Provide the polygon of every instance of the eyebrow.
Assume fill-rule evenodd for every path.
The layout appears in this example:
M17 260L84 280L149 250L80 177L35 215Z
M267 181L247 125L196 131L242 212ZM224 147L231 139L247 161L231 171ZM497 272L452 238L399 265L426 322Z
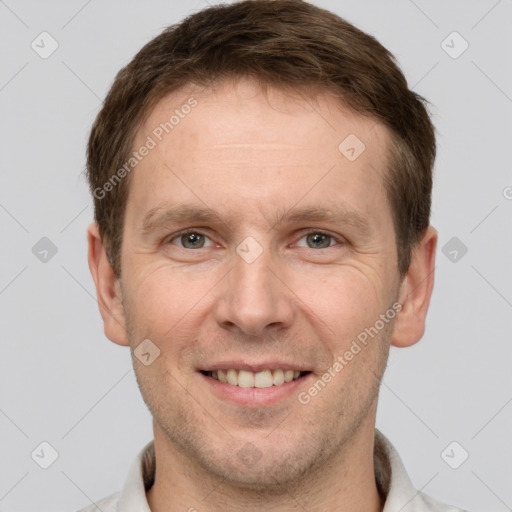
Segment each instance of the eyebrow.
M352 226L365 236L370 236L374 233L372 227L367 218L358 211L350 210L340 205L336 205L327 208L323 207L314 207L292 208L287 212L281 215L276 221L273 227L283 222L294 223L304 223L308 222L315 223L319 223L323 222L335 224Z
M143 218L141 231L144 235L148 234L156 229L165 227L172 224L193 223L202 222L210 224L217 224L222 223L220 216L214 213L211 209L184 204L177 205L168 207L164 204L151 209Z
M312 223L328 223L351 226L363 235L367 237L371 236L374 231L367 218L359 212L348 209L340 205L327 207L305 207L299 208L295 207L273 214L269 231L279 225L285 223L294 224L311 222ZM184 204L170 206L163 204L150 210L144 217L142 222L141 233L147 235L159 228L163 228L173 224L196 223L202 223L214 225L227 224L218 213L206 207ZM242 217L242 210L240 214L236 214L229 219L234 223Z

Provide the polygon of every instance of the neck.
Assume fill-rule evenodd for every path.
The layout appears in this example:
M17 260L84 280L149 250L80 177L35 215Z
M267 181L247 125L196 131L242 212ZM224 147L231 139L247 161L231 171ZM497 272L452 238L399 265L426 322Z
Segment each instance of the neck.
M254 512L263 510L285 512L309 510L311 512L334 510L341 512L381 512L385 503L379 494L375 479L373 451L374 447L374 421L369 421L360 425L360 427L344 445L340 452L309 472L300 480L291 485L259 490L235 487L226 480L222 480L194 464L188 457L169 442L162 431L155 425L154 431L155 437L156 471L154 484L147 494L148 503L152 512L172 512L186 510L192 512L228 512L235 511Z

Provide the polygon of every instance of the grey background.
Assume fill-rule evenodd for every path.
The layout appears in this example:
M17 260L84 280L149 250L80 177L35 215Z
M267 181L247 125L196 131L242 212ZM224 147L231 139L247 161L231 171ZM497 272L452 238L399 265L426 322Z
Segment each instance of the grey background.
M113 344L105 338L86 259L86 228L92 218L91 202L83 175L85 144L89 128L116 73L138 49L164 27L207 5L206 1L48 1L0 0L0 110L1 135L0 220L2 239L0 278L1 345L0 370L0 511L73 511L119 489L137 452L152 436L151 421L136 385L128 350ZM512 1L322 0L314 3L332 10L374 35L397 56L412 88L432 101L439 143L432 220L440 235L435 290L424 340L410 349L393 349L381 393L377 426L390 438L400 453L416 487L442 500L475 511L512 511L512 379L511 375L512 249L512 176L509 153L512 140ZM454 440L470 454L458 469L451 469L440 454ZM30 46L46 30L60 45L48 59L41 58ZM42 262L31 250L45 236L58 248ZM60 455L47 470L38 466L51 452L39 446L46 440ZM455 236L469 249L453 263L453 246L441 250ZM455 30L470 44L467 50L456 59L445 52L460 52L462 41L454 37L441 44ZM461 459L461 447L449 452L452 465Z

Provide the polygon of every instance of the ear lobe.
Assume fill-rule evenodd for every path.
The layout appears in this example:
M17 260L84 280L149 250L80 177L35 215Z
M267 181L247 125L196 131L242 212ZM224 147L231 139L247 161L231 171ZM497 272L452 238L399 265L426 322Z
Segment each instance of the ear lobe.
M123 306L121 288L119 282L109 261L99 233L98 224L94 223L89 226L87 233L88 245L88 260L89 266L95 285L98 303L104 326L105 335L114 343L125 346L129 345Z
M425 321L434 285L435 255L438 237L436 230L430 226L422 239L412 251L410 267L400 286L399 296L398 300L402 308L395 321L391 344L397 347L406 347L415 344L422 338L425 328Z

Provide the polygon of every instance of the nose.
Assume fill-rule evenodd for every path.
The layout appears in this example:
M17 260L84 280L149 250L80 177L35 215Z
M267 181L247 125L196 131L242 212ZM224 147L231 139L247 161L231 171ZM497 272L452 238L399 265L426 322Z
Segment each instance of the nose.
M249 263L237 254L234 255L232 269L221 283L218 292L218 297L214 310L217 322L222 328L252 336L268 335L272 331L278 331L291 326L293 318L293 293L287 288L284 273L279 271L279 266L273 263L269 250L266 249L256 260Z

